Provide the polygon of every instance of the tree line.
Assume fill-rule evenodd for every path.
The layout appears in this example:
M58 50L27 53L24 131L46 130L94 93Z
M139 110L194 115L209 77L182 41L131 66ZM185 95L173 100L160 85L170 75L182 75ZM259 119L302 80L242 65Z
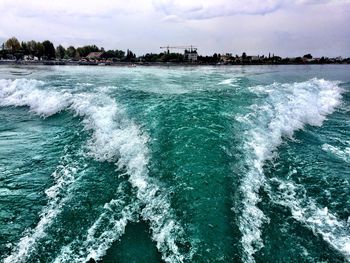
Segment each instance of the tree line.
M164 52L165 53L148 53L137 58L135 54L129 49L125 52L121 50L106 50L102 47L100 48L95 45L87 45L79 47L70 46L66 48L61 45L55 46L51 41L47 40L39 42L33 40L20 42L17 38L13 37L3 43L0 52L0 59L15 59L19 60L25 58L43 60L72 60L77 61L87 56L92 52L103 52L98 58L107 60L127 62L165 63L187 63L188 59L185 54ZM200 64L288 64L298 64L309 63L317 64L340 63L350 63L350 58L343 59L341 58L328 58L322 57L314 60L311 54L307 54L302 57L290 58L282 58L273 54L259 56L248 56L244 51L241 56L237 55L233 56L230 53L224 54L215 53L210 56L204 56L198 55L195 63Z
M27 56L32 59L36 58L39 60L45 60L64 59L79 60L86 57L90 52L104 52L100 57L102 59L109 59L119 61L128 61L135 62L138 60L135 54L129 49L125 52L121 50L106 50L102 47L100 48L95 45L87 45L75 48L73 45L66 48L61 45L55 46L51 41L47 40L39 42L33 40L25 42L25 41L20 42L17 38L13 37L3 43L0 52L0 58L5 59L15 59L20 60ZM180 63L185 62L185 55L178 53L160 53L158 54L148 53L138 58L142 61L147 62L175 62Z
M136 55L132 51L128 50L126 54L123 50L109 50L105 51L103 47L100 48L95 45L87 45L80 47L75 48L74 46L70 46L66 48L61 45L59 45L55 48L54 44L50 41L46 40L42 42L38 42L33 40L29 41L24 41L20 42L17 38L11 37L6 41L2 44L2 48L0 51L0 58L7 59L23 59L26 55L33 59L36 58L40 60L67 59L78 60L85 57L92 52L103 52L100 58L108 59L112 59L124 61L129 61L136 60Z

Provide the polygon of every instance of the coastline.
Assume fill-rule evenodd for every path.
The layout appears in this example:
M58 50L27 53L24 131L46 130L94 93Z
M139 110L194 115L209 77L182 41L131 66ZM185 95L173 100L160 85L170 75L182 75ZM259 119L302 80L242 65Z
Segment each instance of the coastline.
M124 67L147 66L157 66L174 67L181 66L179 67L192 66L236 66L265 65L345 65L350 64L350 61L330 62L325 63L313 62L304 62L300 63L290 62L286 63L284 62L258 63L254 62L226 63L194 63L185 62L181 63L175 62L117 62L105 63L91 62L71 61L58 61L54 60L32 61L28 61L20 60L22 61L6 60L0 60L0 65L35 66L109 66Z

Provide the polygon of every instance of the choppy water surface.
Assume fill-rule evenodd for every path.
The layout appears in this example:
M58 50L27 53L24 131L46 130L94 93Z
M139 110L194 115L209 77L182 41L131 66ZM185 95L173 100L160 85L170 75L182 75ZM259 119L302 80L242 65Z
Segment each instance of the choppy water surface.
M139 67L133 68L107 67L0 67L0 260L5 263L22 262L86 262L92 259L104 262L350 262L350 67L346 65L317 66L192 67L178 68Z

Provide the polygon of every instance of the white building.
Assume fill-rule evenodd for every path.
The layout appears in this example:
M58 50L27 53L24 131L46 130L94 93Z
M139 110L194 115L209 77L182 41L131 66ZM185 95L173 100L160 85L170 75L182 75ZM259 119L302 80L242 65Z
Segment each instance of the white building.
M190 61L188 62L193 62L197 61L198 57L197 51L195 50L185 50L184 57L185 55L185 60Z

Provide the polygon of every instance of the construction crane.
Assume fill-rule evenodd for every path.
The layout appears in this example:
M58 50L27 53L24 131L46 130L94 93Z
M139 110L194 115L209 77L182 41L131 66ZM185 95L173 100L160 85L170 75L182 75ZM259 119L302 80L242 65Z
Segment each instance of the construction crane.
M160 47L162 49L166 49L168 54L170 53L170 49L182 49L189 50L191 53L197 50L197 47L193 46L194 45L186 46L168 46L170 45L166 46Z

